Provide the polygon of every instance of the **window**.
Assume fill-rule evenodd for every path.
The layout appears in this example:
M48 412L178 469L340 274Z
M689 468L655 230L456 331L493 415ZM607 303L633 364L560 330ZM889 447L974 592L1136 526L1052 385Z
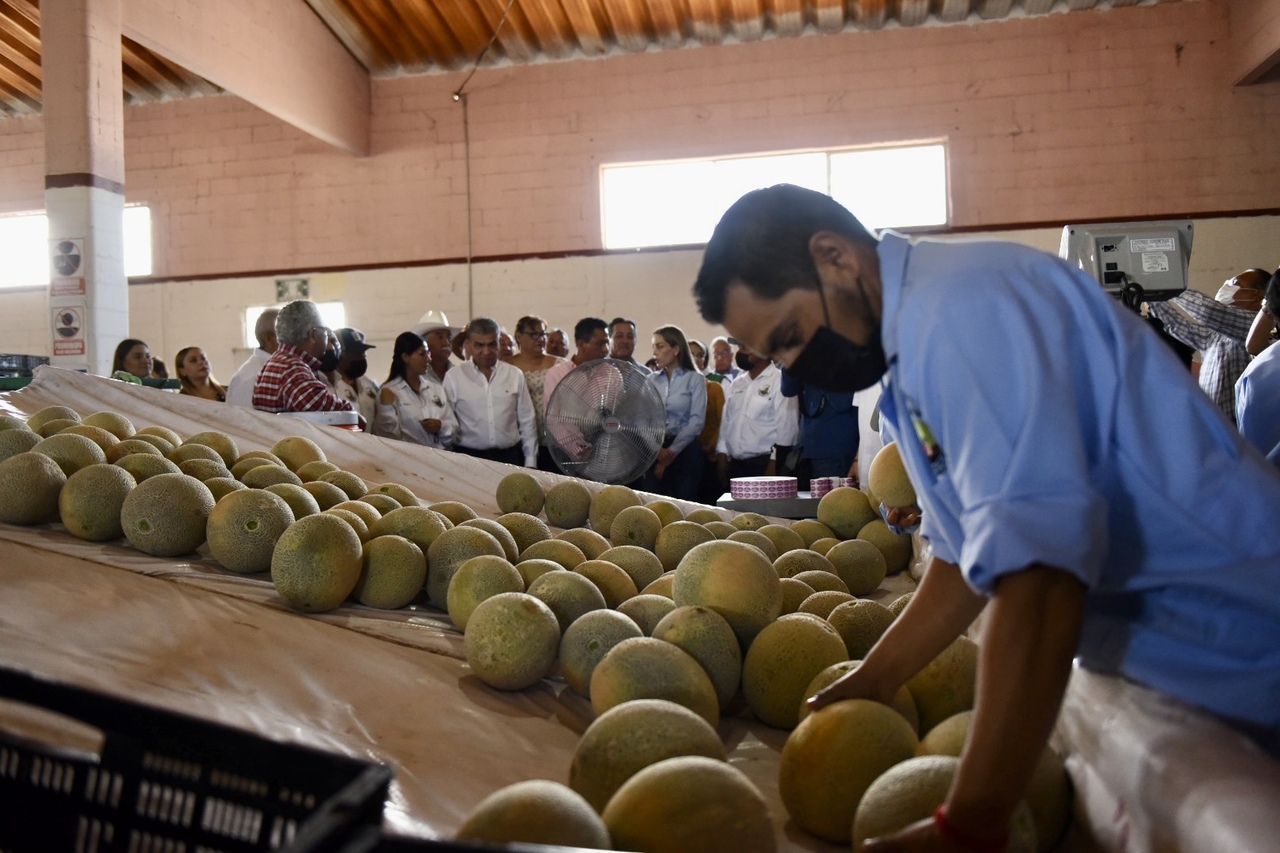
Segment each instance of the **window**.
M42 212L4 216L0 216L0 255L6 259L0 266L0 289L22 287L45 286L50 283L49 225L47 215ZM150 208L144 205L125 206L122 223L124 244L125 275L130 277L150 275L152 271L152 249Z
M334 330L346 327L345 308L341 301L334 302L321 302L315 303L325 325ZM280 307L280 306L263 306L248 307L244 312L245 348L257 349L257 342L254 332L255 325L260 314L269 307Z
M945 146L941 143L921 144L656 163L607 165L601 169L603 246L613 249L706 242L724 211L746 191L779 183L790 183L833 195L870 229L922 227L947 224L948 194Z

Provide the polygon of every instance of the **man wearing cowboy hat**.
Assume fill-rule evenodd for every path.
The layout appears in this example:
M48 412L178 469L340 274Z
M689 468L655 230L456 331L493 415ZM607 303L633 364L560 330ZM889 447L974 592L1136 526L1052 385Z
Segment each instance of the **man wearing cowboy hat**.
M452 340L460 330L450 325L445 314L435 310L429 310L411 330L423 338L426 342L430 366L424 377L428 381L443 386L444 376L451 366Z

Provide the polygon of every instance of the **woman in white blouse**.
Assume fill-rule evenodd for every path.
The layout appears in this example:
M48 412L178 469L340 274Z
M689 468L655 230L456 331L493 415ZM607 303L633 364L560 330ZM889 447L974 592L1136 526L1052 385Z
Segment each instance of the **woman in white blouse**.
M430 362L423 338L412 332L403 332L395 340L389 377L380 390L373 433L379 436L407 441L431 447L447 449L452 447L457 431L457 422L453 411L439 384L430 382L425 378Z

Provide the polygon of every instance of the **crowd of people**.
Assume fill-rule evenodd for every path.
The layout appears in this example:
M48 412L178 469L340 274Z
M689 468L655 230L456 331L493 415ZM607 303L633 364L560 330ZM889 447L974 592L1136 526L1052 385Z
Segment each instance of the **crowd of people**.
M369 345L360 329L327 329L314 304L301 299L282 308L265 309L254 324L257 348L223 386L201 347L182 347L173 362L180 393L272 412L353 411L363 429L379 436L555 472L545 408L559 382L575 367L607 356L648 379L663 400L666 413L665 439L653 466L631 485L672 497L712 504L728 490L731 478L785 474L797 476L804 490L810 478L838 476L864 483L869 462L882 445L877 383L856 392L826 390L722 335L705 345L671 324L652 331L649 357L643 364L635 355L642 339L633 320L582 317L569 334L534 315L518 318L512 335L492 318L478 317L463 327L451 326L442 312L430 311L394 341L389 374L381 384L367 376ZM1251 268L1226 281L1215 298L1190 290L1168 302L1148 305L1149 315L1162 323L1165 335L1202 353L1197 378L1204 391L1247 439L1280 464L1280 348L1269 346L1280 324L1280 275ZM125 339L117 346L111 372L122 380L168 379L166 367L140 339Z

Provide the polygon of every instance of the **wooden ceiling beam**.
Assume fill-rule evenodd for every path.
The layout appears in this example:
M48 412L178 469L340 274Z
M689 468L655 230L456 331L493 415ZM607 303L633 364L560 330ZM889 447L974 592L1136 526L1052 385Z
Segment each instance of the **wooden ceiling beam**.
M1012 7L1013 0L976 0L975 4L978 15L985 19L1002 19L1008 16Z
M669 49L681 46L686 40L685 22L687 18L679 4L673 0L644 0L655 32L655 37L660 47Z
M936 13L939 20L950 23L965 21L973 9L973 0L943 0Z
M733 33L738 38L743 41L756 41L762 38L765 30L764 23L764 10L760 0L728 0Z
M810 6L814 25L822 33L839 33L846 27L846 5L844 0L810 0Z
M367 71L373 72L386 66L386 55L365 28L358 25L348 4L343 3L338 0L305 0L310 8L316 13L332 33Z
M507 11L508 0L473 0L480 9L486 23L486 44L491 38L499 55L518 63L528 63L536 57L536 37L518 1L511 3L509 11ZM494 47L489 52L494 53Z
M606 53L611 45L596 13L597 7L588 0L560 0L560 5L564 12L570 29L580 50L588 56L597 56Z
M703 44L714 44L723 41L728 31L726 24L724 10L719 0L688 0L689 12L692 36Z
M647 49L650 43L650 35L645 18L637 7L623 0L606 5L605 10L610 20L615 40L620 47L627 51L642 52Z
M556 4L550 4L544 0L523 0L520 4L536 37L539 50L554 59L567 58L576 52L577 46L563 10Z
M806 22L805 3L800 0L770 0L768 15L770 22L770 27L779 37L798 37L803 33Z

